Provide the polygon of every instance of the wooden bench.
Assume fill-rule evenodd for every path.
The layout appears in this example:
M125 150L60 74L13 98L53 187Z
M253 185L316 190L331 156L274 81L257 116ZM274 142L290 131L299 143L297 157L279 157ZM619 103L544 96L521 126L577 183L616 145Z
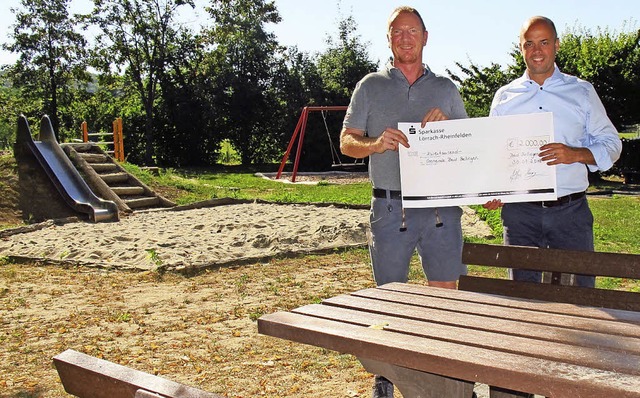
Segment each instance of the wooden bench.
M464 243L462 259L465 264L518 269L529 269L551 273L550 283L535 283L465 275L459 279L459 289L469 291L515 297L609 308L640 311L640 294L635 292L582 287L563 284L562 274L580 274L601 277L640 279L640 255L602 252L591 252L527 247Z
M370 373L383 375L393 382L405 398L470 398L474 382L491 385L491 398L511 398L529 396L518 391L554 398L599 397L640 398L640 312L525 299L410 284L392 283L339 296L289 311L264 315L257 320L259 333L354 355Z
M593 276L640 279L640 256L631 254L577 251L518 246L511 246L464 243L462 259L465 264L541 271L545 274L546 283L536 283L465 275L460 278L458 288L461 290L521 298L606 308L640 311L640 294L634 292L572 286L567 274L580 274ZM499 391L515 396L530 397L530 394L498 389L491 387L492 394Z
M72 350L67 350L52 358L66 392L81 398L223 398L222 396L207 392L175 382L150 374L139 371Z

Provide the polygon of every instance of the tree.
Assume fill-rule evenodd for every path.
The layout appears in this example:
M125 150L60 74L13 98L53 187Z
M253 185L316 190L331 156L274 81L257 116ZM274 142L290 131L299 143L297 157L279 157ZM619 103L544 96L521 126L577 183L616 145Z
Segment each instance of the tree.
M275 86L279 88L280 92L279 97L282 110L279 129L283 132L278 149L278 161L281 159L298 123L302 110L305 106L326 105L322 79L319 73L317 62L317 55L299 51L296 45L288 48L282 63L284 67L280 74L278 74ZM320 116L312 113L311 118ZM289 159L293 161L294 157L290 155ZM306 129L310 129L310 123Z
M218 113L217 128L221 130L241 156L242 164L248 164L266 160L273 155L274 146L282 132L273 130L273 126L278 124L276 118L280 105L273 87L274 77L279 69L279 57L283 50L278 44L274 35L265 29L266 23L278 23L281 19L273 1L257 0L216 0L207 9L215 25L204 33L209 44L213 49L208 57L208 74L214 77L209 86L215 91L215 107Z
M173 52L167 61L167 67L160 77L161 96L158 105L159 126L156 130L158 163L162 164L182 167L187 166L207 166L215 164L223 133L217 127L216 122L218 114L215 108L215 86L210 85L213 76L206 72L205 54L201 44L201 37L183 31L173 44L180 50Z
M85 16L86 20L97 25L101 31L97 36L94 54L94 66L106 73L117 73L124 72L125 77L130 81L140 99L145 112L144 131L144 164L155 164L154 147L154 122L156 103L158 96L158 79L166 68L167 60L176 48L172 45L181 28L175 22L178 7L185 5L194 6L193 0L94 0L95 7L91 15Z
M503 70L501 65L493 63L488 67L481 67L471 62L467 68L459 62L455 63L463 73L464 77L454 74L451 70L447 69L446 71L453 81L459 85L461 94L469 117L483 117L489 115L490 107L495 92L501 87L523 74L525 67L524 61L517 47L514 47L510 54L514 63Z
M16 23L10 36L14 42L2 45L4 49L20 54L18 60L8 71L14 87L19 88L23 96L34 101L42 101L42 107L39 111L49 115L57 138L60 142L61 115L60 109L72 103L75 83L87 80L85 56L86 41L82 35L75 32L76 18L69 16L67 9L69 0L21 0L21 5L24 9L10 9L16 15ZM42 115L29 115L36 118ZM69 121L74 117L68 117ZM66 128L72 128L67 124Z
M640 30L617 33L598 29L597 34L593 34L590 30L582 28L575 28L566 32L561 39L561 48L557 58L557 64L564 72L578 76L592 83L603 103L612 122L619 130L627 126L640 123L640 98L638 94L640 90Z
M631 30L626 32L612 33L607 30L598 30L597 35L584 28L576 28L568 31L560 37L560 48L555 61L562 72L571 74L588 81L593 84L601 99L613 124L619 129L635 124L640 123L640 98L637 94L640 90L640 31ZM513 61L505 66L493 64L489 67L481 67L472 63L468 68L459 63L455 64L462 70L463 76L459 76L447 70L451 78L458 83L468 114L473 117L487 116L493 96L498 88L523 74L525 69L524 59L515 45L510 54Z
M32 115L37 120L37 116L42 108L42 101L38 99L31 100L23 96L18 88L14 88L6 71L0 71L0 150L8 148L15 142L17 127L17 121L19 114Z
M292 107L295 113L299 113L301 108L308 105L326 105L324 92L325 92L317 61L318 55L299 51L296 45L288 48L284 58L284 63L286 67L281 78L281 82L282 89L286 94L286 104Z
M327 50L317 55L317 69L309 71L314 73L313 78L320 81L321 87L319 92L314 92L308 104L323 105L348 105L353 91L357 83L367 74L373 72L377 69L377 63L371 60L368 50L369 43L361 41L361 36L357 34L357 24L352 16L340 17L337 23L337 37L327 36L326 40ZM336 153L332 153L331 144L335 147L339 157L339 137L345 113L334 112L324 115L316 113L309 115L309 120L300 162L300 168L304 170L325 170L332 166Z
M326 40L327 50L318 56L318 68L325 93L326 104L337 105L348 105L351 95L358 81L362 79L365 75L377 70L377 62L372 61L367 49L370 43L361 41L361 37L357 33L357 24L352 16L346 16L338 21L337 41L329 35Z

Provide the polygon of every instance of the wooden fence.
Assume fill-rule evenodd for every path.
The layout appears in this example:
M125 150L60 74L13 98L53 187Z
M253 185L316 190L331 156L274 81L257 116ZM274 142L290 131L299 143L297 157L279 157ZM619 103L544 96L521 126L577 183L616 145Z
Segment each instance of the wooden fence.
M112 122L113 129L112 133L105 132L99 133L89 133L87 122L83 121L81 126L83 137L83 142L87 142L91 141L92 143L111 146L105 151L115 159L121 162L124 162L124 152L123 135L122 118L117 118ZM113 141L105 141L104 138L113 136ZM89 139L96 136L97 140Z

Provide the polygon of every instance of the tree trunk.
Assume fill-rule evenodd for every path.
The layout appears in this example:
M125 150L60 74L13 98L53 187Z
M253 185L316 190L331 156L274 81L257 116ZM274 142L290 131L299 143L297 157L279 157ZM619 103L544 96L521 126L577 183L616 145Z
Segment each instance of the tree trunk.
M145 154L144 159L145 165L150 166L154 166L155 164L154 158L153 133L153 109L151 105L147 104L145 106L146 117L145 124Z
M55 138L59 144L61 143L60 132L59 134L60 124L60 120L58 114L57 88L58 87L57 82L55 76L55 72L52 67L49 72L51 92L50 94L51 98L49 106L50 108L48 113L51 121Z

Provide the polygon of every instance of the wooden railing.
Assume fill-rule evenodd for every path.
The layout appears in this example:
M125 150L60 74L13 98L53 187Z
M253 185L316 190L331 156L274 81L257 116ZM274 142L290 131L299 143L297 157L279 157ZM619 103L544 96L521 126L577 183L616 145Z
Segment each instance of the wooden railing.
M88 126L86 121L82 122L81 126L83 137L83 142L89 142L91 137L97 137L98 141L90 140L95 144L112 146L111 148L104 151L120 162L124 162L124 152L123 135L122 118L117 118L112 122L113 129L112 133L105 132L91 133L88 132ZM103 137L109 137L113 136L113 141L109 141L103 140Z

